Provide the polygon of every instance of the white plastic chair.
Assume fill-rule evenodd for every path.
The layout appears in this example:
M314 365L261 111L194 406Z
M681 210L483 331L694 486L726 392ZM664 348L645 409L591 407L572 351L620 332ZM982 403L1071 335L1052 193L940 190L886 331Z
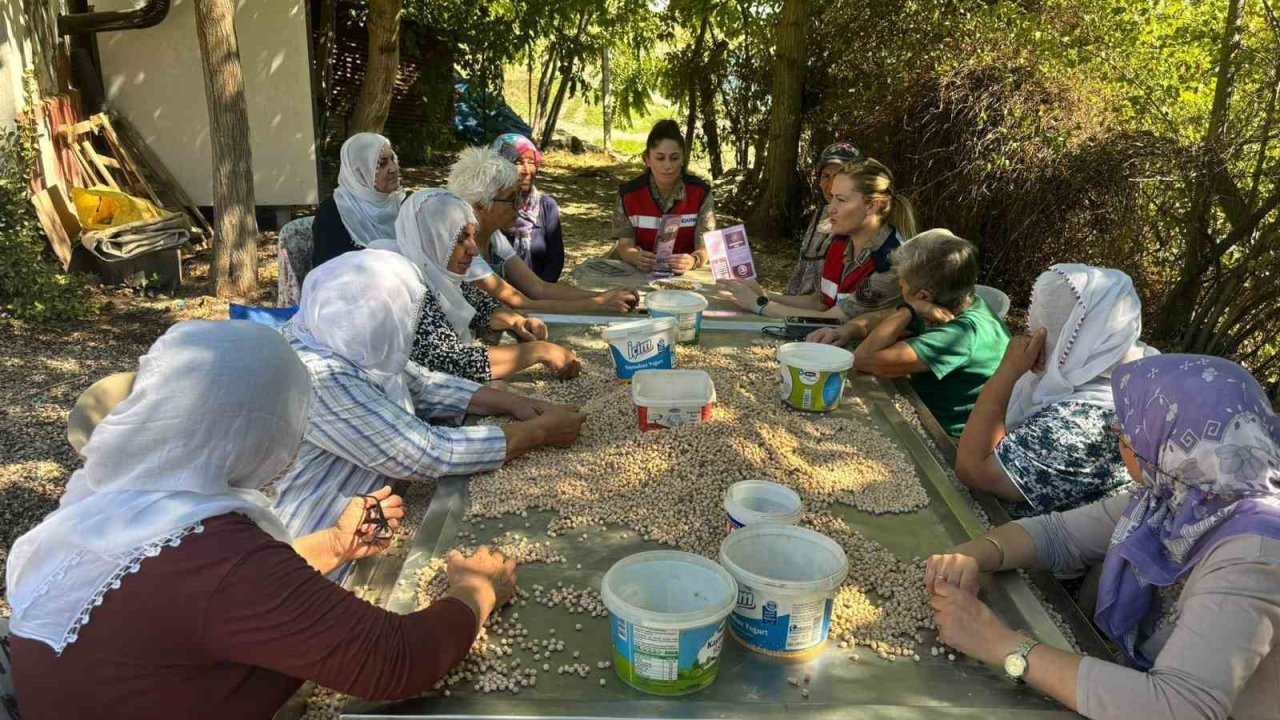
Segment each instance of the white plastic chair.
M998 317L1002 320L1006 318L1011 306L1011 302L1007 294L1000 290L991 286L979 285L974 286L975 291L988 305Z

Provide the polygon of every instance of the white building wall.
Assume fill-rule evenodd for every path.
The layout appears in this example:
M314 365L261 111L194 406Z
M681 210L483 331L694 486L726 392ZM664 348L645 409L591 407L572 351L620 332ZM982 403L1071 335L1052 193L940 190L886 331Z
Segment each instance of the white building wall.
M53 61L56 39L56 14L66 8L63 0L0 0L0 127L8 128L26 105L28 77L44 93L55 92ZM55 177L51 139L41 130L40 138L45 177Z
M99 35L99 45L104 84L111 107L129 120L197 204L212 205L212 171L209 124L192 0L174 0L168 17L154 28ZM262 205L296 205L317 203L317 186L311 80L305 0L237 0L236 27L245 81L257 204ZM98 10L126 9L137 5L136 0L98 0L95 4Z

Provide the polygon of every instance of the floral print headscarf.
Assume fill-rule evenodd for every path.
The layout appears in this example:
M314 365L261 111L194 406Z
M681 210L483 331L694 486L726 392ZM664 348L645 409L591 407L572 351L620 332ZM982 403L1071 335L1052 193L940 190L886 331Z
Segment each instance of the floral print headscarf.
M1138 668L1148 670L1154 661L1140 653L1139 627L1156 602L1157 589L1182 580L1217 542L1230 536L1252 534L1280 539L1280 424L1263 389L1242 366L1220 358L1195 355L1160 355L1121 365L1111 375L1117 416L1125 439L1140 464L1144 479L1117 525L1104 563L1095 622L1119 644L1130 661Z

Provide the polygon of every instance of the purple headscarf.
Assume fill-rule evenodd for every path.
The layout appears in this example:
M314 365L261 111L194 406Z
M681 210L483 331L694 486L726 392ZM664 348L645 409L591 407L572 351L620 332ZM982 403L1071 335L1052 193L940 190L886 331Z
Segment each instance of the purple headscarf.
M1138 628L1154 605L1157 587L1167 587L1187 575L1208 550L1227 537L1250 534L1280 539L1280 424L1262 388L1244 368L1230 361L1209 356L1175 354L1151 357L1119 366L1111 375L1117 418L1145 478L1119 521L1104 562L1095 622L1117 642L1135 667L1148 670L1154 662L1139 651Z
M530 237L538 223L538 217L541 204L541 195L535 184L528 193L524 193L516 222L512 228L504 232L512 242L513 250L528 264L531 259ZM522 154L532 153L535 165L540 168L542 161L542 155L531 139L517 133L507 133L496 137L490 147L514 165Z

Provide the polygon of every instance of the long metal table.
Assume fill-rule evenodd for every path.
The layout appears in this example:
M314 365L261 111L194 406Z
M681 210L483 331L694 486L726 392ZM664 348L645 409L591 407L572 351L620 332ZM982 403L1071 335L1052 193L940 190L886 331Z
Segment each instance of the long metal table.
M766 658L727 639L717 680L701 692L677 698L655 697L630 689L608 669L597 669L596 663L612 657L607 618L592 618L530 603L517 609L530 635L545 639L552 628L567 650L536 662L530 652L516 651L526 667L548 662L553 670L539 674L537 685L515 694L476 694L465 683L454 687L449 698L437 693L393 705L351 700L342 718L752 718L791 714L806 718L945 718L1074 717L1059 705L971 659L934 657L928 653L933 634L925 632L921 660L882 661L866 648L858 648L858 662L832 642L817 658L801 663ZM857 395L870 407L870 419L910 457L929 496L929 506L912 513L874 516L840 504L831 509L857 530L905 559L940 552L985 530L921 438L893 405L894 386L863 375L852 375L845 396ZM391 559L362 568L363 578L391 611L411 612L416 604L417 577L422 568L456 544L459 531L475 533L481 542L512 531L543 542L550 513L529 513L529 517L467 522L467 478L449 478L440 483L403 563ZM589 542L577 542L580 532L551 539L554 548L569 559L568 564L520 566L521 586L587 585L598 591L603 574L614 562L635 552L660 548L621 525L589 532ZM1001 619L1051 645L1066 648L1070 645L1023 578L1014 572L983 579L983 597ZM707 321L701 344L730 350L758 343L776 344L758 334L758 323ZM544 316L557 340L571 345L595 334L588 326L604 318ZM1099 655L1105 648L1092 630L1084 627L1075 640L1088 652ZM555 673L558 666L582 661L592 669L587 679ZM806 674L810 676L808 699L788 679ZM847 401L839 413L859 412Z

